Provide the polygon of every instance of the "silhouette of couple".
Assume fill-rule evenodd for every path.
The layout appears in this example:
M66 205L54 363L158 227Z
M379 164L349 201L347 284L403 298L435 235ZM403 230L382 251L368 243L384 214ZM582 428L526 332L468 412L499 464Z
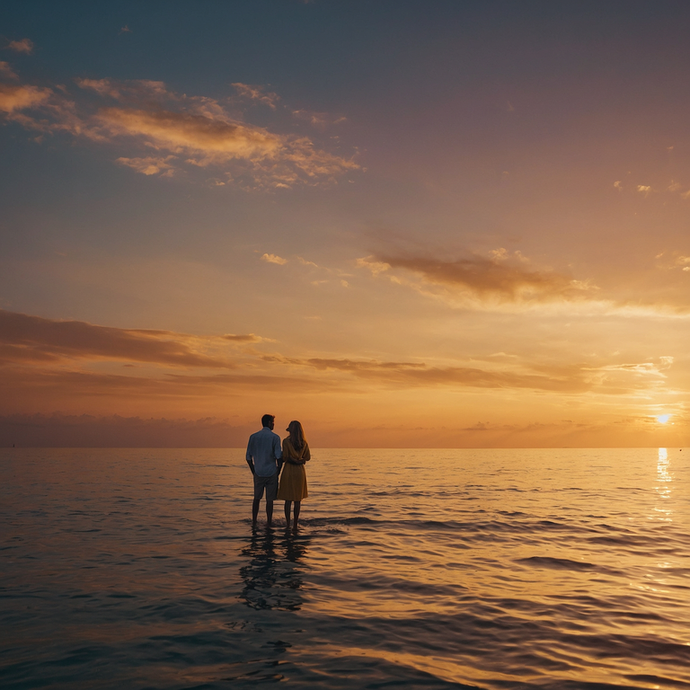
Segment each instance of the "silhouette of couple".
M281 442L279 436L273 432L275 416L266 414L261 418L262 430L251 435L247 446L246 459L254 478L254 497L252 509L252 525L256 526L261 497L266 493L266 505L267 527L272 525L273 503L276 499L285 501L286 529L291 527L291 508L294 501L294 520L292 524L293 531L297 532L301 501L308 496L306 474L304 465L310 458L310 451L300 422L295 420L290 422L286 430L289 435Z

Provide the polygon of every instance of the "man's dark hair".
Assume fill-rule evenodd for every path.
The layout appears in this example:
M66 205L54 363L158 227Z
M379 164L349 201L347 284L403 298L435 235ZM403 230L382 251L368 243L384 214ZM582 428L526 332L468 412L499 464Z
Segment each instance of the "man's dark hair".
M261 421L263 427L267 427L274 421L275 417L274 415L266 414L262 416Z

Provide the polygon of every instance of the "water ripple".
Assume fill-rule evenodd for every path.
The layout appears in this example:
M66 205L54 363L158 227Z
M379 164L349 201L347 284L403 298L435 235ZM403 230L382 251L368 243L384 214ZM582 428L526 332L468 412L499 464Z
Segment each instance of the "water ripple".
M487 451L316 451L309 468L310 496L303 506L303 527L297 535L285 532L280 519L272 530L250 528L251 481L241 451L209 450L6 451L0 452L0 630L0 679L7 690L44 687L68 690L246 688L280 681L313 688L412 688L551 689L690 688L690 541L690 471L680 453L669 449L660 470L657 450Z

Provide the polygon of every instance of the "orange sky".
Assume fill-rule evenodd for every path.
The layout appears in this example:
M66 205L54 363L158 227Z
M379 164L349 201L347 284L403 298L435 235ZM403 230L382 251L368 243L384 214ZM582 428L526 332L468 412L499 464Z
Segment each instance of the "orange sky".
M192 17L184 3L172 3L165 18L129 2L110 16L31 13L17 3L8 16L0 60L2 170L0 245L0 445L242 445L265 411L278 415L277 428L300 418L313 445L366 447L681 446L688 442L690 283L690 171L685 64L690 8L679 2L655 10L651 3L529 5L402 2L344 8L332 3L265 2L241 9L208 5Z

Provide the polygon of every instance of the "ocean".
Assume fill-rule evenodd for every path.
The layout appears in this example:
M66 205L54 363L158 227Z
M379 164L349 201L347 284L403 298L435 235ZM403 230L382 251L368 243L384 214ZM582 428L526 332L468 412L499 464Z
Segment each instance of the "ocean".
M265 529L263 509L255 532L250 523L252 484L242 449L0 449L0 685L5 689L240 689L280 683L296 688L690 688L690 450L658 449L447 450L315 449L307 467L310 495L303 503L299 534L285 533L281 502L276 504L274 528Z

